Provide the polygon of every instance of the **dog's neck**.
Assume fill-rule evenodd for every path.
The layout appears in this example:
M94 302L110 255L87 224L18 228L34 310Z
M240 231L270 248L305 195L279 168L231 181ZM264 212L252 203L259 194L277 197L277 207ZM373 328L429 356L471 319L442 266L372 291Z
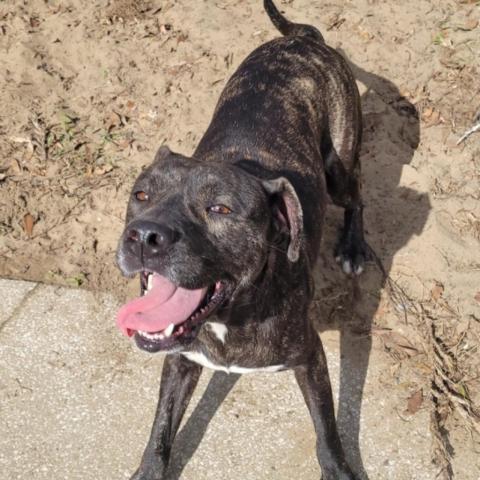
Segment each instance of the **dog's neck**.
M279 316L288 316L291 310L296 310L296 303L292 295L300 298L311 297L313 290L313 284L308 260L306 255L302 253L298 261L293 263L288 260L285 253L272 249L269 253L266 263L251 287L240 293L229 306L225 314L228 318L228 324L242 324L249 321L260 322L267 318ZM298 294L298 290L302 290L303 294Z

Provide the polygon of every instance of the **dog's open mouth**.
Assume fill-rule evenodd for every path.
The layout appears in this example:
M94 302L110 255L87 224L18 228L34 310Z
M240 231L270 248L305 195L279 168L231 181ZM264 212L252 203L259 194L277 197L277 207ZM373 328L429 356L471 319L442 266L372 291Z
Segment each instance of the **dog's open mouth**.
M135 334L135 341L140 348L151 352L168 349L181 340L192 340L205 319L212 314L225 298L225 286L223 282L219 281L208 287L192 290L185 289L175 285L166 278L156 273L141 272L141 281L143 296L129 302L121 308L117 316L117 324L124 334L131 337Z

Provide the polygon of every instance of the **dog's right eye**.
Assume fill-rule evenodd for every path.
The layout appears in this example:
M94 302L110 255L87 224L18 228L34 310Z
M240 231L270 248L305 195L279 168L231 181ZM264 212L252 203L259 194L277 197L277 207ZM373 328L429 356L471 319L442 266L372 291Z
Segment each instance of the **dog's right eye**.
M214 205L207 207L206 211L209 213L214 213L216 214L227 215L233 212L232 211L229 207L219 204L221 205Z
M147 193L143 191L138 191L134 193L134 195L135 199L142 202L149 200L147 199L149 198Z

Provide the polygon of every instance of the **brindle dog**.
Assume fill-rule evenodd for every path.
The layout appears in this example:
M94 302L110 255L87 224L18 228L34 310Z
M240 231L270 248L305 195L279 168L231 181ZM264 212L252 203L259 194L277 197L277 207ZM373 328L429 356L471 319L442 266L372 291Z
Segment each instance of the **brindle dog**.
M363 235L359 153L362 127L360 101L354 78L343 57L325 43L319 31L311 26L291 23L283 17L270 0L265 0L264 7L274 24L284 36L258 47L240 66L225 87L208 128L191 159L162 146L153 163L136 180L128 206L126 226L118 250L118 266L127 277L140 272L142 296L121 308L117 322L126 335L133 336L138 346L148 352L166 351L159 402L151 435L140 466L132 478L138 480L164 479L175 434L204 366L228 372L293 370L310 412L317 435L317 455L325 480L357 479L347 463L336 428L333 402L325 355L318 335L307 317L314 290L312 270L317 260L328 193L335 204L345 208L344 229L335 254L348 276L361 273L367 250Z

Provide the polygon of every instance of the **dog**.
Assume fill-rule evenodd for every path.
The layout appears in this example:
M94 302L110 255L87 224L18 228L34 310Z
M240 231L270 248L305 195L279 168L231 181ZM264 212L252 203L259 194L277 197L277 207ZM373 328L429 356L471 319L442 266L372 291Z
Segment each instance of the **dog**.
M160 146L153 163L137 177L127 206L126 225L117 250L117 262L123 274L131 277L139 273L142 296L127 303L118 313L117 324L126 336L133 337L138 347L148 352L166 352L161 380L160 397L150 438L134 480L164 479L174 439L203 367L235 373L292 369L310 412L317 436L317 457L325 480L350 480L358 478L347 463L336 427L331 387L322 344L307 315L314 291L312 273L318 254L328 196L344 210L344 227L335 253L346 275L359 275L364 267L367 250L363 230L359 152L362 132L360 98L353 75L343 57L327 45L316 27L289 22L270 0L264 0L264 9L283 36L261 45L245 59L223 89L210 124L191 158Z

